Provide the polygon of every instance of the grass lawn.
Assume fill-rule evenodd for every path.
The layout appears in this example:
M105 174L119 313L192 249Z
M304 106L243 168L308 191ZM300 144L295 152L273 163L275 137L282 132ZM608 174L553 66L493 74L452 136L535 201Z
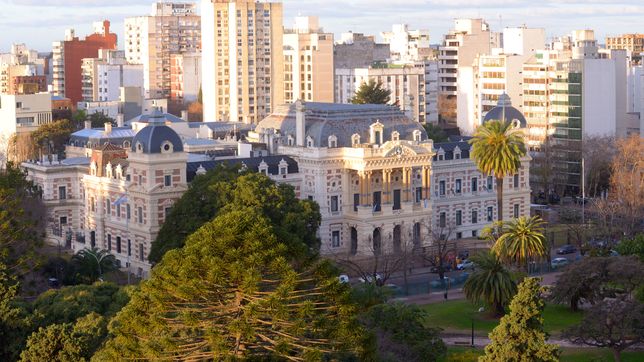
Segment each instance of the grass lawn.
M605 349L585 348L562 348L561 362L608 362L613 361L612 351ZM477 357L484 354L483 349L472 349L468 347L459 347L449 346L447 356L441 360L445 362L454 361L464 362L477 361ZM644 360L644 352L638 351L628 351L622 353L622 362L638 362Z
M478 313L479 306L475 306L466 300L458 300L426 305L421 307L428 312L427 325L434 326L442 328L449 332L469 332L471 329L471 317L474 316L474 329L481 335L485 335L498 325L498 319L493 318L487 313ZM547 332L555 334L572 325L577 323L581 320L582 316L581 312L576 313L570 312L566 306L558 305L547 305L544 312L544 327Z

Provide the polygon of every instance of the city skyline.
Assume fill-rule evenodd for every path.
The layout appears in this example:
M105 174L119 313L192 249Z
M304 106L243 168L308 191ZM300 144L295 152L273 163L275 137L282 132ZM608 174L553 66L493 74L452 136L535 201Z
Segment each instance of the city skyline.
M535 6L526 0L450 1L439 0L375 1L358 0L347 3L334 0L320 0L306 1L284 0L284 25L289 27L297 15L319 15L321 25L329 32L337 34L348 31L375 34L388 30L396 23L407 23L412 27L430 30L432 44L440 43L442 36L452 27L454 18L483 17L496 32L503 27L524 25L545 28L547 37L568 34L573 30L589 28L595 30L598 39L602 43L606 35L614 35L623 33L644 32L639 21L644 14L644 8L639 1L624 0L613 2L602 0L585 1L571 0L546 0ZM115 0L105 7L103 1L93 0L73 0L69 1L53 0L2 0L3 13L0 17L0 31L3 35L0 45L0 51L7 51L13 43L25 43L30 47L44 52L51 51L51 42L64 38L64 29L75 28L79 35L91 33L91 22L106 19L111 20L114 31L122 38L124 17L149 14L152 0ZM34 25L33 14L40 14L38 25ZM61 9L62 4L66 10Z

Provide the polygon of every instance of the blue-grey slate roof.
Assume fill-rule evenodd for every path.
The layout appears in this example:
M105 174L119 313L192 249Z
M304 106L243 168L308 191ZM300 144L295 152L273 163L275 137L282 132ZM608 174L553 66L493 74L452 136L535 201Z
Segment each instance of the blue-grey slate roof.
M527 121L522 112L512 106L510 98L507 94L502 94L499 98L498 105L490 110L485 116L483 120L483 123L493 120L508 122L518 121L521 127L523 128L527 127Z
M281 155L275 155L273 156L247 158L238 158L224 159L201 162L188 162L187 167L187 179L189 183L196 177L196 173L200 166L204 168L207 171L214 169L219 165L233 166L242 165L242 164L250 171L259 172L259 167L262 162L266 163L268 167L268 173L271 175L279 175L279 164L283 159L288 165L288 174L294 174L299 172L299 167L296 161L290 157Z

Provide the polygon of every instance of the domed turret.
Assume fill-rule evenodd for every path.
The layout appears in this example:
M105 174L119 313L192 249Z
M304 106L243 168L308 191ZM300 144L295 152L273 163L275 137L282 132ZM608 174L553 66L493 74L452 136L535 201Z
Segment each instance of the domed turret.
M520 127L523 128L527 127L527 122L523 114L517 109L513 107L510 97L504 93L499 98L497 106L490 110L485 116L483 120L483 123L493 120L497 120L505 122L517 122Z
M134 137L131 144L131 151L139 153L152 154L183 152L183 143L179 135L171 128L165 125L166 120L162 112L151 113L147 126L140 130Z

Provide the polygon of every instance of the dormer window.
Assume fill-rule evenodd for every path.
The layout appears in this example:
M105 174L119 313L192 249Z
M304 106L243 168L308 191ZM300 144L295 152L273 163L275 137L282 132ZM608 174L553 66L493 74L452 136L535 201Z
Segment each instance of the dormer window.
M353 147L358 147L356 146L360 145L360 135L358 134L353 134L351 138Z
M337 146L337 137L334 135L330 135L328 139L328 147L331 148L336 148Z
M454 159L461 159L461 151L459 147L458 146L454 149L453 153L454 155Z
M417 130L413 131L413 138L415 142L421 142L421 139L422 135L420 130Z
M284 178L288 173L288 164L283 158L278 165L279 169L279 175L283 176Z
M314 141L312 137L308 136L306 140L307 147L310 148L314 147Z
M295 140L292 135L288 135L287 140L288 147L289 146L294 146L295 142Z
M397 131L393 131L391 137L392 141L394 141L395 142L400 140L400 133Z
M258 169L259 172L267 176L268 176L268 166L265 161L262 160L262 161L259 166Z
M136 150L138 153L142 153L143 151L143 145L139 142L137 142L136 146Z
M166 141L162 143L161 148L161 152L164 153L172 153L173 151L173 146L171 142L167 141Z
M379 145L383 143L383 141L384 125L378 121L370 126L370 143L373 144L377 144Z
M445 153L444 149L440 148L437 153L437 157L438 161L444 161L445 159Z

